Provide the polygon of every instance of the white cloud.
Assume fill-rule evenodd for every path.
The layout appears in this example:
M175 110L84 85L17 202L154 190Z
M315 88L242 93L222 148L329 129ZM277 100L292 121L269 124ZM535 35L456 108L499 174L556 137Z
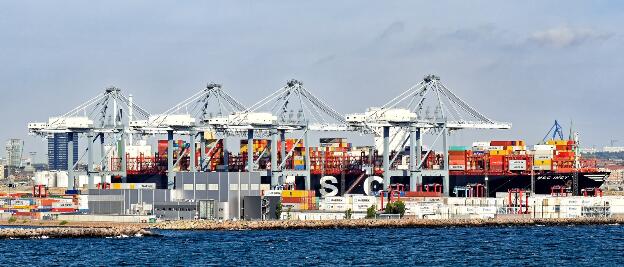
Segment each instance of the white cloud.
M611 37L613 34L601 32L587 28L573 28L565 26L563 27L559 27L533 33L529 39L534 42L543 45L559 48L574 46L582 44L587 42L605 40Z

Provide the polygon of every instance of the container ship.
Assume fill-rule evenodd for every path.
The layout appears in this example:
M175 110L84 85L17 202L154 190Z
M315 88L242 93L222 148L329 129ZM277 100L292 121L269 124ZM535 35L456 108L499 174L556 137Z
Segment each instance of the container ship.
M507 192L512 189L519 189L527 191L533 189L535 194L561 194L572 195L574 176L578 176L578 189L585 191L592 191L600 187L609 175L608 171L597 168L595 160L582 158L576 151L576 142L572 140L549 140L528 150L524 141L502 141L476 142L471 146L449 146L449 182L452 196L468 196L472 194L495 196L496 192ZM335 143L311 151L311 167L313 188L323 194L323 186L322 177L329 176L336 177L339 194L364 194L365 179L371 176L383 176L382 159L373 152L372 158L365 149L354 149L343 143ZM441 193L443 178L439 176L430 177L424 176L415 191ZM424 151L421 157L424 162L423 168L436 170L444 167L444 155L439 153ZM397 158L391 169L409 170L409 150L399 155L391 154L391 158ZM401 184L408 192L410 176L392 176L391 184ZM371 182L371 192L383 189L378 179ZM296 186L300 188L305 185L302 179L296 179Z
M597 168L595 160L582 158L578 151L578 142L573 140L548 140L529 149L523 140L505 141L473 142L472 146L450 146L448 154L450 196L488 195L495 196L496 192L506 192L511 189L532 190L536 194L571 194L574 187L574 176L578 176L578 190L592 190L600 187L608 176L610 172ZM382 190L381 177L383 177L382 158L373 147L355 147L344 138L321 138L319 146L309 147L311 188L320 196L329 195L364 194ZM154 183L160 188L166 188L167 180L167 140L160 140L158 144L158 151L152 155L129 155L127 169L127 183ZM233 172L244 171L247 160L247 140L241 140L239 154L227 153L224 158L222 140L207 137L206 153L208 162L205 171L228 171ZM286 139L284 143L278 142L278 150L285 144L285 149L293 154L284 165L286 170L305 171L305 148L302 140ZM270 170L270 140L255 139L253 144L254 158L259 170ZM189 171L189 161L189 144L180 140L174 143L174 158L182 157L173 171ZM434 151L423 150L421 157L424 169L437 170L444 168L444 155ZM432 177L422 176L422 182L413 191L436 193L441 193L443 178L439 176ZM391 153L391 158L397 158L393 162L391 169L409 170L409 151ZM284 180L287 186L298 189L305 189L305 176L287 176ZM406 191L410 191L409 184L410 176L392 176L391 184L401 184ZM120 158L111 158L111 168L119 168ZM262 184L270 184L270 176L263 176ZM199 162L200 152L195 150L196 162ZM121 178L117 177L113 182L121 182ZM371 189L365 191L365 186Z

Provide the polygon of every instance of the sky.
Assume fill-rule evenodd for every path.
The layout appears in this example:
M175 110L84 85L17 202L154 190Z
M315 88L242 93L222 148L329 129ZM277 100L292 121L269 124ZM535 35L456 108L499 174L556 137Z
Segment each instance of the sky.
M556 119L563 123L567 132L571 120L585 147L609 145L610 140L621 140L615 144L624 145L624 126L621 122L624 72L624 34L624 3L615 1L244 1L0 1L0 113L2 124L0 139L25 138L25 152L34 151L45 153L46 145L42 138L27 136L27 122L45 121L48 117L64 113L113 85L134 96L136 102L152 113L161 112L196 92L210 82L219 82L233 96L245 104L250 104L283 86L287 80L295 78L304 82L305 87L342 113L362 112L368 107L381 105L432 73L440 76L444 84L472 106L491 119L513 123L511 130L461 132L452 138L452 142L469 145L477 139L521 139L531 143L541 140Z

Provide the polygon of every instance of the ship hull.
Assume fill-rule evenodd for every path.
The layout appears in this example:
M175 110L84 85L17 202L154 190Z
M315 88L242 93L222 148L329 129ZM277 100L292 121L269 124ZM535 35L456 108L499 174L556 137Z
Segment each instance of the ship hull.
M371 178L367 176L363 177L359 174L347 174L343 175L334 176L335 180L329 180L321 181L323 176L319 175L311 175L311 190L315 190L318 196L329 195L360 194L365 194L364 185L365 183L369 185L370 189L368 193L377 192L383 189L380 179ZM488 175L486 181L486 175L463 175L450 175L450 180L451 196L455 196L452 190L456 187L461 187L473 184L478 184L487 185L489 196L494 197L497 192L506 192L510 189L522 189L528 191L531 189L531 175ZM535 194L550 194L552 186L559 186L572 187L574 173L546 173L534 175L535 181ZM587 172L578 174L579 188L597 188L601 186L609 175L609 172ZM407 176L395 176L390 179L393 184L404 184L408 189L410 178ZM423 184L443 184L442 177L423 177ZM305 177L297 177L295 181L296 189L305 189Z
M373 177L360 173L350 173L342 175L332 176L328 179L320 175L311 175L311 190L316 191L317 196L353 194L371 194L383 189L381 177ZM493 197L498 192L506 192L510 189L518 188L529 191L531 187L531 175L488 175L486 181L486 175L472 175L466 174L456 175L450 174L450 180L451 196L455 196L452 189L473 184L487 185L489 196ZM574 173L544 173L535 175L535 194L550 194L552 186L559 186L572 187ZM601 186L608 176L609 172L587 172L578 174L579 180L579 188L597 188ZM129 175L127 182L134 183L155 183L157 188L167 188L167 176L160 174L155 175ZM390 181L394 184L403 184L409 191L409 176L393 176ZM443 184L443 177L430 177L424 176L422 184ZM298 189L305 189L305 177L296 177L294 186ZM271 178L262 176L262 183L269 184ZM370 190L364 190L365 184L369 186Z

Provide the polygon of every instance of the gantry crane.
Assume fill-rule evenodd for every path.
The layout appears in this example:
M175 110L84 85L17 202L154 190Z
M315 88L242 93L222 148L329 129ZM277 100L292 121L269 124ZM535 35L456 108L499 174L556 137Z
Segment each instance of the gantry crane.
M409 139L410 157L409 171L410 181L410 190L415 191L418 184L422 184L422 176L443 176L444 194L448 196L450 191L448 165L448 154L447 137L450 131L465 129L509 129L512 124L493 121L476 110L461 99L440 82L440 77L433 75L426 75L423 80L394 98L379 108L370 108L364 113L346 115L346 119L350 126L357 128L370 130L383 138L383 158L384 188L388 191L391 176L406 176L405 170L390 170L391 163L397 158L390 159L390 137L391 129L397 129L395 136L399 136L402 150ZM444 167L440 170L426 170L422 168L423 162L421 158L422 152L422 136L425 132L438 133L431 147L433 147L441 136L444 149ZM431 149L427 154L431 153Z
M167 158L168 188L173 189L175 176L174 167L179 164L182 157L179 157L177 162L174 162L173 150L174 134L188 135L189 139L191 155L190 156L190 171L197 171L197 165L194 154L196 150L196 137L200 136L200 159L199 166L202 171L206 169L206 157L204 132L217 130L207 122L213 118L241 111L245 109L243 105L223 90L221 84L209 83L205 88L160 114L152 115L146 120L139 120L131 122L131 127L136 131L144 135L149 135L166 134L168 142ZM219 131L224 149L224 163L227 172L227 152L225 140L228 135L237 134L232 131Z
M253 141L256 134L268 133L271 138L270 158L271 162L270 174L271 178L271 186L276 186L284 183L283 177L288 175L305 176L305 189L310 191L310 162L308 132L313 131L340 131L349 129L343 116L317 97L304 87L302 82L297 80L289 80L286 85L241 112L237 112L226 116L213 118L208 122L215 128L224 129L247 130L247 171L255 171L255 164L253 158ZM287 152L284 144L281 148L280 154L282 161L278 163L278 136L284 143L287 132L300 132L303 138L297 138L297 142L303 139L305 150L305 171L285 170L285 164L287 159L293 155L294 147Z
M29 133L46 137L51 134L58 133L65 133L68 137L67 159L68 163L68 189L73 190L76 186L75 181L76 173L75 169L78 162L73 162L73 147L81 135L85 135L87 139L87 149L80 158L87 153L87 161L88 189L94 189L94 175L99 173L102 179L107 175L115 175L126 177L125 163L126 159L125 152L126 140L131 138L134 133L128 126L128 122L132 120L135 113L140 117L145 118L150 116L147 111L134 103L132 95L126 96L121 93L121 89L114 87L109 87L103 92L76 107L63 115L49 118L47 122L34 122L28 124ZM107 166L107 156L115 146L117 142L121 151L122 165L121 171L111 171ZM93 163L95 159L93 145L98 140L100 145L100 170L95 170ZM111 149L107 150L105 145L108 138ZM129 114L127 119L123 113Z

